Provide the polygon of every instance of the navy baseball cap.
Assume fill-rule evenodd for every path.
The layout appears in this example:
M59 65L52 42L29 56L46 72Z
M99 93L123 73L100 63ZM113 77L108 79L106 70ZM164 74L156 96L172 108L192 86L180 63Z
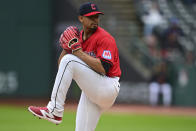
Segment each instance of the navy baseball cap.
M102 14L102 15L105 13L100 12L96 4L95 4L88 2L89 3L85 3L80 6L79 13L81 16L89 16L97 14Z

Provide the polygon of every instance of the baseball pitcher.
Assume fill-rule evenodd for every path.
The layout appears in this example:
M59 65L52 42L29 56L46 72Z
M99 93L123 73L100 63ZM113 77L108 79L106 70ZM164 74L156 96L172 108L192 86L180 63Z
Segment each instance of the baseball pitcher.
M76 126L75 131L94 131L99 120L101 113L105 110L112 106L119 92L120 86L119 81L121 74L118 50L116 45L115 40L110 34L100 27L98 26L99 22L99 15L104 13L99 11L97 5L88 2L81 5L79 10L80 16L79 14L78 18L81 23L83 27L83 31L79 31L75 26L69 26L61 35L59 40L60 46L64 49L59 57L59 68L56 77L50 101L46 107L39 107L31 106L27 109L36 116L40 118L45 119L56 124L61 124L64 110L64 105L66 98L67 92L73 79L74 79L82 91L80 99L77 110L76 121Z

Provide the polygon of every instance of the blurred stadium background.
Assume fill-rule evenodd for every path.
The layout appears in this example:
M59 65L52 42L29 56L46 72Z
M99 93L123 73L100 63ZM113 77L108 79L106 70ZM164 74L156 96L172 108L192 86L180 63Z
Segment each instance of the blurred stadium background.
M174 108L179 107L195 109L196 103L196 82L195 80L196 74L196 1L195 0L91 0L92 2L97 3L99 7L106 15L101 16L101 26L109 32L115 37L119 49L122 72L120 93L115 104L139 105L143 108L143 105L151 107L150 104L149 85L155 77L157 73L161 73L166 74L164 80L172 86L172 101L170 107ZM87 0L2 0L0 6L0 90L0 103L6 104L6 102L16 105L17 100L38 100L49 100L57 69L57 60L61 49L59 46L58 39L62 31L69 25L77 25L81 30L81 26L77 19L77 11L81 3L87 2ZM68 94L68 101L73 102L77 102L80 96L80 91L75 82L73 82ZM168 30L173 25L178 26L178 30L169 31L172 35L168 37ZM165 65L167 69L165 72L161 72L161 65ZM160 97L158 104L162 106L162 97ZM0 113L5 111L8 107L2 107ZM4 117L2 117L0 125L7 126L2 122ZM190 123L194 125L196 121L191 119ZM193 125L191 129L185 128L191 131L196 129ZM157 130L159 127L148 130ZM121 129L128 131L129 127L125 129ZM152 12L157 15L151 15ZM28 130L27 127L22 130Z

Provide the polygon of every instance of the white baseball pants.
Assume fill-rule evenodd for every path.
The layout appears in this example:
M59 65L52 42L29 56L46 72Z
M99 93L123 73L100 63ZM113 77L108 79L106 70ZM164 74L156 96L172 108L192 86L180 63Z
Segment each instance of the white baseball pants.
M158 102L158 97L160 92L163 96L163 102L164 106L170 106L171 104L172 92L171 87L170 85L166 83L162 84L160 84L156 82L152 82L149 86L150 96L150 104L152 105L156 105Z
M60 63L59 68L54 85L51 97L51 101L49 102L47 108L48 106L49 111L53 113L55 115L61 117L63 116L64 108L64 104L66 97L67 91L70 86L72 79L74 79L82 91L81 97L79 103L77 111L76 120L76 131L94 131L95 129L101 114L104 110L112 106L119 92L119 86L120 86L118 77L112 78L105 76L103 76L99 74L94 71L85 63L77 57L71 54L66 54L62 59Z

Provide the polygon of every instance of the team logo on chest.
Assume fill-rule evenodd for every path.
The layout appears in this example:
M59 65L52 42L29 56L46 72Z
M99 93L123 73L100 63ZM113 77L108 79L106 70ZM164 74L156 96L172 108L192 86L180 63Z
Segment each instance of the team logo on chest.
M103 58L111 60L109 59L112 59L111 52L108 50L104 50L102 56Z
M89 52L86 51L84 52L91 56L95 58L96 58L96 55L93 51Z

